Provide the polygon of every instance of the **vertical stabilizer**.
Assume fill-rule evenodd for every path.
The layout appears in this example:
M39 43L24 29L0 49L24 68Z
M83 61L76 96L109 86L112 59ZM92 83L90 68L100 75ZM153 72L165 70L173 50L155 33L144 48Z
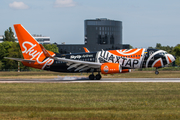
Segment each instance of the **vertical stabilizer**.
M45 69L43 68L47 65L51 65L54 61L53 59L47 58L42 49L40 45L30 34L21 24L15 24L14 26L15 30L19 43L24 59L33 60L38 61L32 64L29 64L25 63L23 63L27 65L25 66L33 67L41 69Z

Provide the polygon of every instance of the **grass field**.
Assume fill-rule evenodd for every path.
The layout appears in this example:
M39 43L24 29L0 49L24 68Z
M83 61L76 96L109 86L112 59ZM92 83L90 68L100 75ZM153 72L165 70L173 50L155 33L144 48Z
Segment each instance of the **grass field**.
M57 72L43 71L37 71L35 72L0 72L0 79L8 79L17 78L21 79L26 78L26 79L41 78L45 79L48 78L48 79L52 78L56 78L58 76L79 76L88 77L90 73L61 73ZM109 75L102 75L102 78L180 78L180 71L159 71L159 75L155 75L155 72L153 71L133 71L130 73L117 74ZM95 74L97 74L96 72Z
M129 120L133 119L138 120L159 120L180 119L180 83L39 83L41 84L33 83L29 84L21 83L17 84L8 83L4 84L0 84L0 119L36 119L48 119L60 119L95 120L110 120L114 119L123 120Z
M86 120L125 120L129 120L133 119L138 120L159 120L180 119L180 83L26 83L5 83L0 85L0 119L25 119L40 120L38 119L47 120L53 119ZM73 74L50 72L46 72L41 72L0 72L0 79L24 78L28 79L39 78L54 78L58 76L87 76L90 74L83 73L82 75L77 73ZM130 73L125 74L103 75L103 78L180 78L180 71L160 71L160 75L155 75L153 71L133 71Z

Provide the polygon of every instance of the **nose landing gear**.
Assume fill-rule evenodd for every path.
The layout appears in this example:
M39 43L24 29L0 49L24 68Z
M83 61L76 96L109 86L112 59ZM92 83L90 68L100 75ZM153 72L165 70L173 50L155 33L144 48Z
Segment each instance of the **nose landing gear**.
M155 74L158 75L159 73L159 72L156 67Z

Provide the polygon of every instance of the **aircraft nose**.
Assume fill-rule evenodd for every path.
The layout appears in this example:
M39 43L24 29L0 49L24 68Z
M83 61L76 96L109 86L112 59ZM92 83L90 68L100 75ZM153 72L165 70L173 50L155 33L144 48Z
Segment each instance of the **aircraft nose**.
M175 60L176 60L176 56L173 56Z
M176 57L170 54L167 55L169 62L170 63L171 63L175 61Z

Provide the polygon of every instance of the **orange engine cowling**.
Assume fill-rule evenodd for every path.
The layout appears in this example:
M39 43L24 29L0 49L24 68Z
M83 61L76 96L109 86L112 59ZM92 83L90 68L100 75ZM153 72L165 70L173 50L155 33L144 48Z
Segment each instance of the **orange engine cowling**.
M107 74L120 73L122 72L122 66L120 64L114 63L105 63L101 65L101 73L103 74Z
M122 73L127 73L131 72L131 69L124 69L123 68Z

